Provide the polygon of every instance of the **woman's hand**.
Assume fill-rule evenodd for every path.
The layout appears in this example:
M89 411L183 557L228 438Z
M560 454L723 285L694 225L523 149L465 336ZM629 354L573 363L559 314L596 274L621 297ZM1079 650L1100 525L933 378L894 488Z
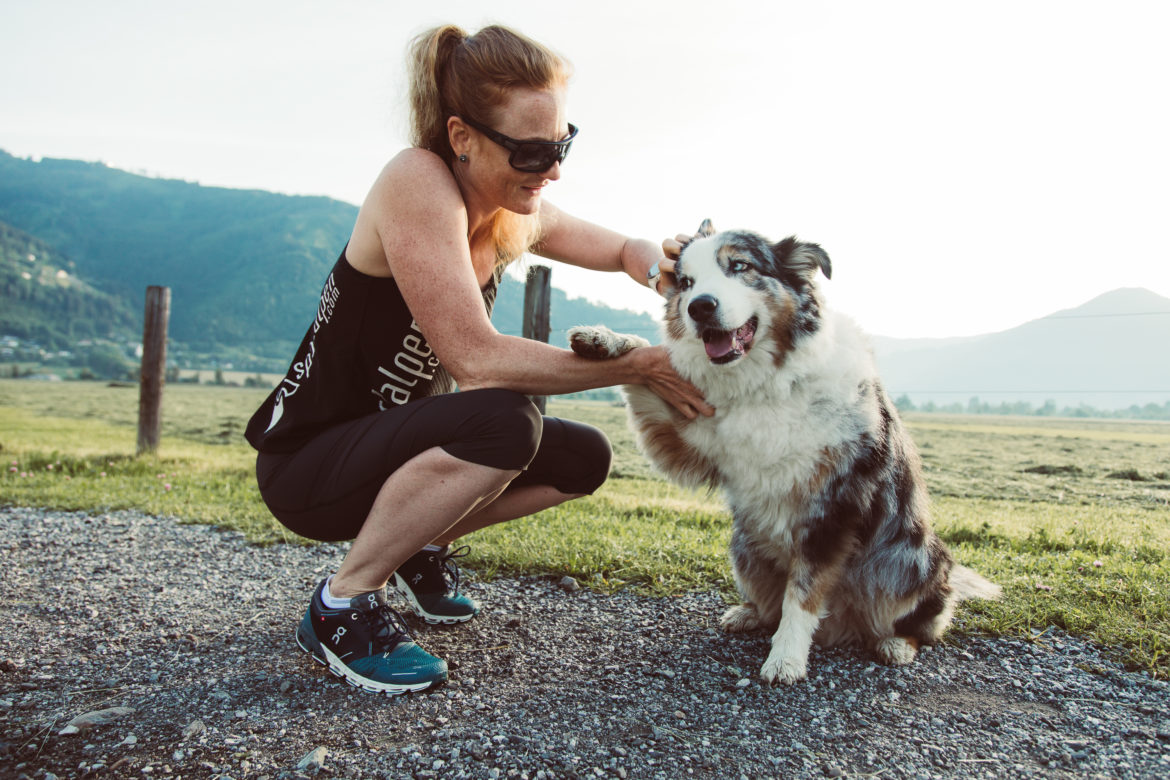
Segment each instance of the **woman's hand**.
M697 235L678 234L676 237L664 239L662 243L662 250L666 257L672 261L677 261L682 251ZM673 271L673 263L671 267Z
M657 264L661 275L652 285L660 294L667 295L670 289L676 285L675 274L678 259L682 251L698 234L693 235L679 234L672 238L664 239L662 243L662 251L666 258ZM663 293L663 281L664 279L667 292Z
M700 416L713 416L716 410L707 403L698 389L676 372L670 361L668 352L664 346L640 347L632 351L631 356L637 359L638 372L642 379L641 383L677 410L685 417L692 420Z

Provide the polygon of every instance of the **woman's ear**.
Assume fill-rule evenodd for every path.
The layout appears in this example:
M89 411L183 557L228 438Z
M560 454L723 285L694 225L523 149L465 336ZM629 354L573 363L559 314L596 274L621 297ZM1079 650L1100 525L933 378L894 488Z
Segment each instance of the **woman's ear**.
M450 145L456 157L469 153L471 144L471 134L467 125L458 116L449 116L447 122L448 137Z

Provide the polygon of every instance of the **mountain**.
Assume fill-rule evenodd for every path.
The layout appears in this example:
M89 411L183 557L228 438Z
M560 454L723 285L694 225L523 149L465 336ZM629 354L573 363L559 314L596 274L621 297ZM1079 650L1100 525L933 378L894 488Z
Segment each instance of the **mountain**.
M65 349L83 340L98 338L115 338L133 329L135 319L125 301L98 290L77 275L75 264L43 242L0 221L0 296L5 304L0 309L0 333L35 342L44 347L56 350Z
M207 187L191 182L144 177L93 163L57 159L27 160L0 151L0 220L68 261L72 276L121 305L140 323L145 288L150 284L171 287L172 298L169 334L176 356L188 351L210 356L229 356L249 367L282 371L316 312L321 286L349 235L358 207L324 197L287 196L268 192ZM655 324L649 316L615 310L568 296L553 288L551 318L553 343L565 343L558 330L576 324L602 321L653 335ZM524 284L508 277L501 289L494 319L500 331L519 333ZM42 309L44 323L30 324L36 307L24 307L20 318L29 326L19 333L47 332L50 309ZM124 315L100 315L116 329L125 328ZM131 323L127 338L140 338L142 325ZM18 297L4 289L5 309Z
M886 388L894 398L905 395L916 405L966 403L975 396L984 402L1027 401L1039 406L1050 400L1062 407L1082 405L1110 409L1170 401L1170 360L1166 360L1166 346L1170 341L1170 299L1141 288L1121 288L1099 296L1078 307L1057 312L1009 330L972 338L949 340L914 340L913 345L899 345L896 340L875 340L875 351Z
M265 192L203 187L190 182L142 177L94 163L48 159L36 162L0 153L0 219L39 239L72 260L79 275L101 290L126 302L134 313L142 310L145 287L160 284L172 288L170 337L205 352L224 344L282 345L288 353L311 317L323 278L348 236L357 208L328 198L290 197Z

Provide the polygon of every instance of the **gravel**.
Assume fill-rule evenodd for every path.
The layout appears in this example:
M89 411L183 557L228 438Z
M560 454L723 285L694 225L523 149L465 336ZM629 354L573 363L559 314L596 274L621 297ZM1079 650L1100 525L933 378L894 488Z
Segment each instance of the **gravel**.
M397 698L362 693L343 684L299 652L292 635L314 584L341 559L344 546L250 546L239 534L131 512L91 515L21 508L0 508L0 565L4 570L0 615L0 777L452 778L911 777L1170 777L1170 687L1144 674L1126 673L1095 647L1053 630L1026 641L953 635L907 668L885 668L860 651L813 649L809 680L790 688L762 686L756 674L769 646L765 634L730 636L716 629L723 602L713 591L668 598L603 594L552 575L483 581L469 574L468 590L487 607L477 620L458 627L428 627L411 621L423 646L449 660L452 681L435 691Z

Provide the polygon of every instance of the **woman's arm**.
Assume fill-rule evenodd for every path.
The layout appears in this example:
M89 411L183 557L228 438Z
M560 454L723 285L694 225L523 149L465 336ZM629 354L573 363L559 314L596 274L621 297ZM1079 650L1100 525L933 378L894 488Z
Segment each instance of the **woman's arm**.
M623 271L641 285L648 286L647 273L655 263L662 263L661 270L673 270L673 261L666 260L661 249L650 241L628 238L616 232L575 217L544 201L541 207L542 240L533 248L535 253L547 258L594 270L605 271Z
M502 335L493 327L484 307L467 240L468 218L460 192L448 169L437 156L418 150L410 150L399 155L386 167L364 205L374 215L377 233L391 271L408 306L428 343L462 389L500 387L532 394L559 394L618 384L643 384L688 417L713 413L696 389L674 372L663 347L637 349L613 361L593 361L579 357L573 352L529 339Z

